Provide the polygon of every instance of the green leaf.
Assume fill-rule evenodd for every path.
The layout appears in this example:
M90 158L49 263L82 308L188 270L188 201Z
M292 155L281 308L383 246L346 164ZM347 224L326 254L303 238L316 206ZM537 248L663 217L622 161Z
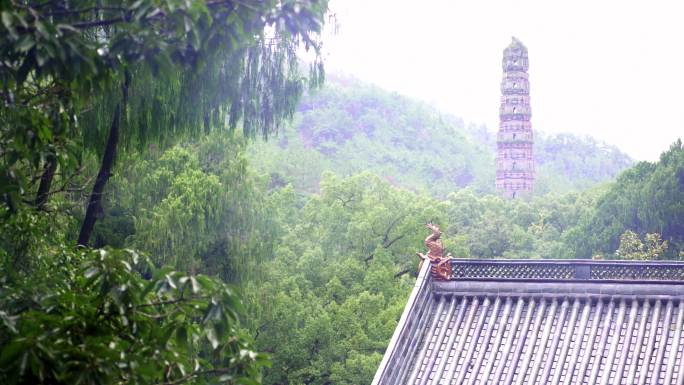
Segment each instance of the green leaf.
M136 0L130 7L130 9L136 9L142 5L144 1L145 0Z
M24 352L26 347L24 342L16 339L15 339L3 347L0 356L0 366L5 367L9 364L17 362L17 357L23 352Z
M89 279L93 277L100 272L99 268L94 266L92 266L86 270L84 274L85 278Z
M18 332L16 328L16 321L18 317L19 316L11 316L7 313L4 311L0 310L0 319L6 328L8 328L11 332L15 333L19 333Z
M170 338L173 334L175 329L174 330L173 325L168 325L167 327L163 329L163 333L160 338L160 342L162 346L166 346Z
M248 377L244 377L244 376L236 379L236 383L238 384L249 385L260 385L259 381L256 380Z
M200 292L200 287L199 283L195 277L194 276L190 276L190 280L193 294L196 294Z
M214 349L215 349L219 346L219 342L217 334L215 329L213 325L208 325L210 326L205 327L206 337L210 343L213 348Z
M172 275L173 274L166 274L165 276L167 284L174 289L177 289L177 284L176 286L175 280Z
M36 57L36 61L39 67L41 67L50 59L45 51L45 50L38 48L36 51L35 55Z
M35 21L35 27L36 29L43 38L49 38L50 36L49 32L48 32L46 27L45 24L40 21Z
M2 11L1 16L2 22L5 27L6 28L11 31L13 30L13 20L12 14L8 11Z
M8 12L3 12L2 15L3 23L7 29L11 38L15 40L19 38L19 36L12 22L12 15Z
M56 28L57 27L60 30L64 30L72 32L79 33L80 31L72 26L68 24L57 24Z
M30 50L35 45L35 41L33 39L31 35L23 35L18 41L16 45L16 49L20 52L26 52Z

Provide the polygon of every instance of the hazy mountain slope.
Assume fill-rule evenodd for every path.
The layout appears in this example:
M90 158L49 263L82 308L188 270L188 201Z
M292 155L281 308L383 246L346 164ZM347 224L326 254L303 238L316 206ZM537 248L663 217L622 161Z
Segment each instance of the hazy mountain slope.
M535 191L539 194L550 192L572 191L585 189L602 182L616 178L620 172L628 168L634 164L634 160L614 146L600 142L589 136L581 136L565 133L551 135L535 130L534 154L537 180L535 186ZM489 131L484 127L476 127L471 125L464 130L471 139L495 152L496 148L496 133ZM451 118L457 122L461 118Z
M291 125L282 130L279 137L265 143L257 143L252 148L255 154L253 163L262 171L270 173L275 184L292 183L300 190L317 191L321 173L328 170L341 175L350 175L367 169L387 179L393 184L443 197L453 190L468 186L481 193L493 192L495 145L495 134L484 129L465 128L462 119L441 113L424 103L353 80L332 78L323 89L303 99ZM589 138L581 138L571 135L544 136L538 134L535 149L537 164L539 193L568 191L582 189L613 178L633 162L630 158L613 147L600 144Z
M614 179L624 170L633 165L634 161L627 155L614 146L599 142L590 137L580 137L569 134L558 134L556 135L537 135L537 142L535 146L535 157L537 164L538 181L537 186L537 192L585 189L601 182Z

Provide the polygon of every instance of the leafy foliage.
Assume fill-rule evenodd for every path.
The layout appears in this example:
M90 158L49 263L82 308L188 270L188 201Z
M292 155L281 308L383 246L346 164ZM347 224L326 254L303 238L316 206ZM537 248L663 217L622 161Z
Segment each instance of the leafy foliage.
M444 222L443 207L428 197L395 188L378 177L366 173L343 179L330 174L324 175L320 195L311 196L302 207L292 187L283 188L272 194L273 213L281 224L282 228L274 260L268 264L264 282L252 284L258 292L268 294L261 297L256 342L258 349L269 353L275 364L265 375L265 383L298 383L321 384L332 382L343 384L369 383L396 324L412 285L411 274L415 272L417 260L414 253L421 247L424 224L428 221Z
M280 227L274 260L267 265L265 282L248 285L248 291L271 294L260 302L255 328L257 347L271 354L274 366L265 373L265 382L274 384L293 383L325 384L330 382L347 384L370 383L405 303L417 264L414 252L422 249L423 224L428 221L439 222L445 230L446 249L457 257L494 258L579 258L571 245L594 238L594 234L583 232L586 221L596 215L602 204L610 199L619 182L579 193L559 195L549 194L529 200L506 200L494 195L479 195L469 188L457 190L441 200L399 188L380 177L365 172L344 179L326 172L322 177L319 193L300 198L291 185L278 189L271 194L272 213ZM671 258L665 251L667 242L650 233L643 242L632 232L632 243L626 241L613 255L617 258ZM387 239L398 239L387 247Z
M370 382L409 295L418 260L414 253L423 249L424 223L433 221L445 228L445 246L456 257L575 258L572 242L581 242L592 235L580 232L584 223L595 214L598 203L605 201L614 184L579 193L540 196L530 200L506 200L494 195L479 195L469 188L454 191L443 200L398 187L368 172L344 178L325 172L317 194L300 195L295 188L257 177L248 162L251 147L238 137L226 138L211 133L206 139L160 151L151 151L144 157L134 154L113 180L108 192L110 197L106 215L95 230L104 245L117 238L152 254L156 263L169 263L183 269L215 275L238 283L244 297L248 315L243 322L255 339L254 349L269 354L274 365L264 371L264 383L355 384Z
M661 240L660 234L646 234L644 241L646 242L644 243L634 231L628 230L620 236L620 245L618 249L615 253L616 257L623 259L642 260L654 260L660 258L668 248L668 242Z
M199 0L186 2L144 0L133 2L81 0L75 3L57 1L45 3L5 1L1 3L0 49L5 57L0 64L0 77L3 81L0 109L0 176L2 183L1 197L14 212L16 206L33 200L25 197L35 192L34 184L42 170L51 170L40 184L48 189L58 162L63 174L72 173L84 152L95 150L106 155L93 195L99 197L101 186L106 183L120 139L124 148L143 149L147 144L171 145L181 138L194 137L209 130L241 127L247 137L273 134L282 120L291 116L307 79L300 75L296 54L300 46L319 52L320 43L316 37L321 28L328 1L266 1L249 4L240 2ZM318 55L310 71L310 85L316 85L323 79L322 65ZM44 191L39 188L39 196L34 200L42 204ZM89 211L86 222L93 222L93 214ZM96 199L87 206L100 206Z
M610 254L619 247L621 235L629 229L642 237L649 233L659 233L670 245L665 257L674 258L684 249L684 150L681 139L671 145L669 150L661 154L660 161L656 163L642 162L620 175L617 180L599 200L594 211L581 221L576 231L578 235L568 242L578 257L587 257L593 253Z
M246 335L239 329L237 312L240 308L240 301L233 290L220 281L202 275L190 276L167 269L155 269L148 259L130 250L103 249L97 250L73 250L65 247L56 259L47 264L51 271L49 280L38 285L27 281L25 285L5 287L0 292L0 346L0 380L6 384L63 383L193 383L197 384L223 382L250 385L259 375L259 368L268 364L265 356L254 352Z
M157 155L150 154L144 158L134 154L113 180L109 192L110 199L108 213L95 230L96 246L122 246L112 242L118 238L151 255L156 263L170 265L182 271L196 271L218 276L227 281L236 283L244 279L257 279L258 265L273 249L271 233L275 231L267 210L266 181L254 175L247 163L245 151L246 141L238 135L228 136L215 133L195 143L175 146Z
M323 74L318 38L328 1L263 1L259 2L144 0L133 2L84 0L36 2L0 1L0 80L0 228L0 310L0 383L165 383L258 383L260 368L268 362L254 351L238 324L239 297L222 280L198 274L196 270L219 270L223 279L237 281L246 273L236 267L249 266L250 254L269 249L269 242L255 243L251 230L266 225L266 221L245 219L261 204L244 196L254 190L240 151L220 162L203 164L186 149L177 148L161 161L151 152L214 132L231 133L241 127L243 138L266 137L276 131L283 120L291 117L305 86L320 84ZM316 55L308 79L300 74L297 53L300 48L312 49ZM120 170L123 182L135 174L134 194L125 194L125 186L107 190L107 181ZM98 246L113 245L95 250L87 248L95 222L107 215L104 205L111 210L111 220L99 227ZM153 252L150 260L129 249L132 244ZM122 198L103 203L103 196L120 192ZM155 267L169 262L186 272ZM132 163L116 168L117 154ZM96 174L89 199L82 194ZM84 247L75 248L73 239L81 222L78 243ZM156 179L134 173L157 172ZM226 156L214 146L212 154Z

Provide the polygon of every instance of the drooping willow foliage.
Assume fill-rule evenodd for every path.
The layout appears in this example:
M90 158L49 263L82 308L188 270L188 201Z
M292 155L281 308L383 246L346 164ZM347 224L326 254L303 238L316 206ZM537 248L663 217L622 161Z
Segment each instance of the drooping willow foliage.
M268 137L294 110L296 100L305 87L322 80L322 67L317 59L309 79L300 74L296 54L302 47L318 52L318 40L328 0L46 0L0 0L0 255L0 382L11 384L120 384L125 383L166 384L258 384L267 358L255 352L240 322L241 301L227 282L247 276L270 245L262 236L268 228L262 196L253 193L259 180L247 176L242 146L235 145L237 129L243 138ZM181 140L202 143L172 147ZM213 144L199 141L212 134ZM150 251L149 258L132 248Z
M297 45L293 41L269 42L262 40L253 46L234 52L217 52L195 72L176 70L163 74L157 73L144 66L134 71L129 89L128 111L122 132L121 145L124 150L141 151L149 144L165 148L183 139L196 138L214 131L224 131L228 134L237 128L241 129L245 138L261 137L266 139L277 130L283 120L291 118L295 110L297 101L307 87L315 87L321 84L324 75L322 65L315 63L308 74L303 74L296 55ZM86 147L95 149L99 154L104 147L112 115L118 102L119 87L114 86L104 94L94 100L81 116L80 123Z
M4 56L0 64L1 93L0 116L0 177L6 186L0 193L4 202L12 207L31 200L24 196L34 194L36 181L45 170L56 169L56 161L68 173L84 150L94 149L102 153L110 131L116 126L121 148L140 150L147 144L167 146L184 137L195 137L214 129L242 127L246 137L267 136L276 130L282 120L292 115L295 102L307 83L317 85L323 74L319 54L312 65L308 80L300 72L295 53L304 48L319 53L320 43L317 39L327 8L327 0L209 1L200 0L187 2L142 0L137 2L84 0L69 2L56 0L47 2L1 2L0 49ZM123 118L114 114L122 103ZM125 83L125 98L120 91Z
M273 253L274 227L270 213L264 179L250 170L245 152L247 141L238 134L229 136L216 132L197 142L178 145L156 154L151 152L146 156L133 154L113 179L108 192L108 214L95 230L95 246L107 245L120 246L127 244L150 254L157 265L170 265L182 271L200 272L221 277L225 281L237 284L251 280L258 280L263 259Z

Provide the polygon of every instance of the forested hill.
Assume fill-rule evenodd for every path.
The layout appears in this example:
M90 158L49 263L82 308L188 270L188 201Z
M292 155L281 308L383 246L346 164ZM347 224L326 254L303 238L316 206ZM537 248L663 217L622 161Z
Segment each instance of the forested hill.
M323 89L303 99L291 125L280 132L279 137L266 143L254 144L254 163L260 170L271 174L275 183L283 184L291 183L300 190L317 191L322 171L329 170L341 175L350 175L366 170L384 177L392 184L441 196L462 187L470 186L479 193L493 192L495 145L496 135L485 128L466 127L463 119L442 113L426 104L356 80L332 77ZM538 174L537 193L580 190L611 179L632 164L632 160L613 146L602 144L590 138L581 138L570 134L546 135L537 133L535 146Z

